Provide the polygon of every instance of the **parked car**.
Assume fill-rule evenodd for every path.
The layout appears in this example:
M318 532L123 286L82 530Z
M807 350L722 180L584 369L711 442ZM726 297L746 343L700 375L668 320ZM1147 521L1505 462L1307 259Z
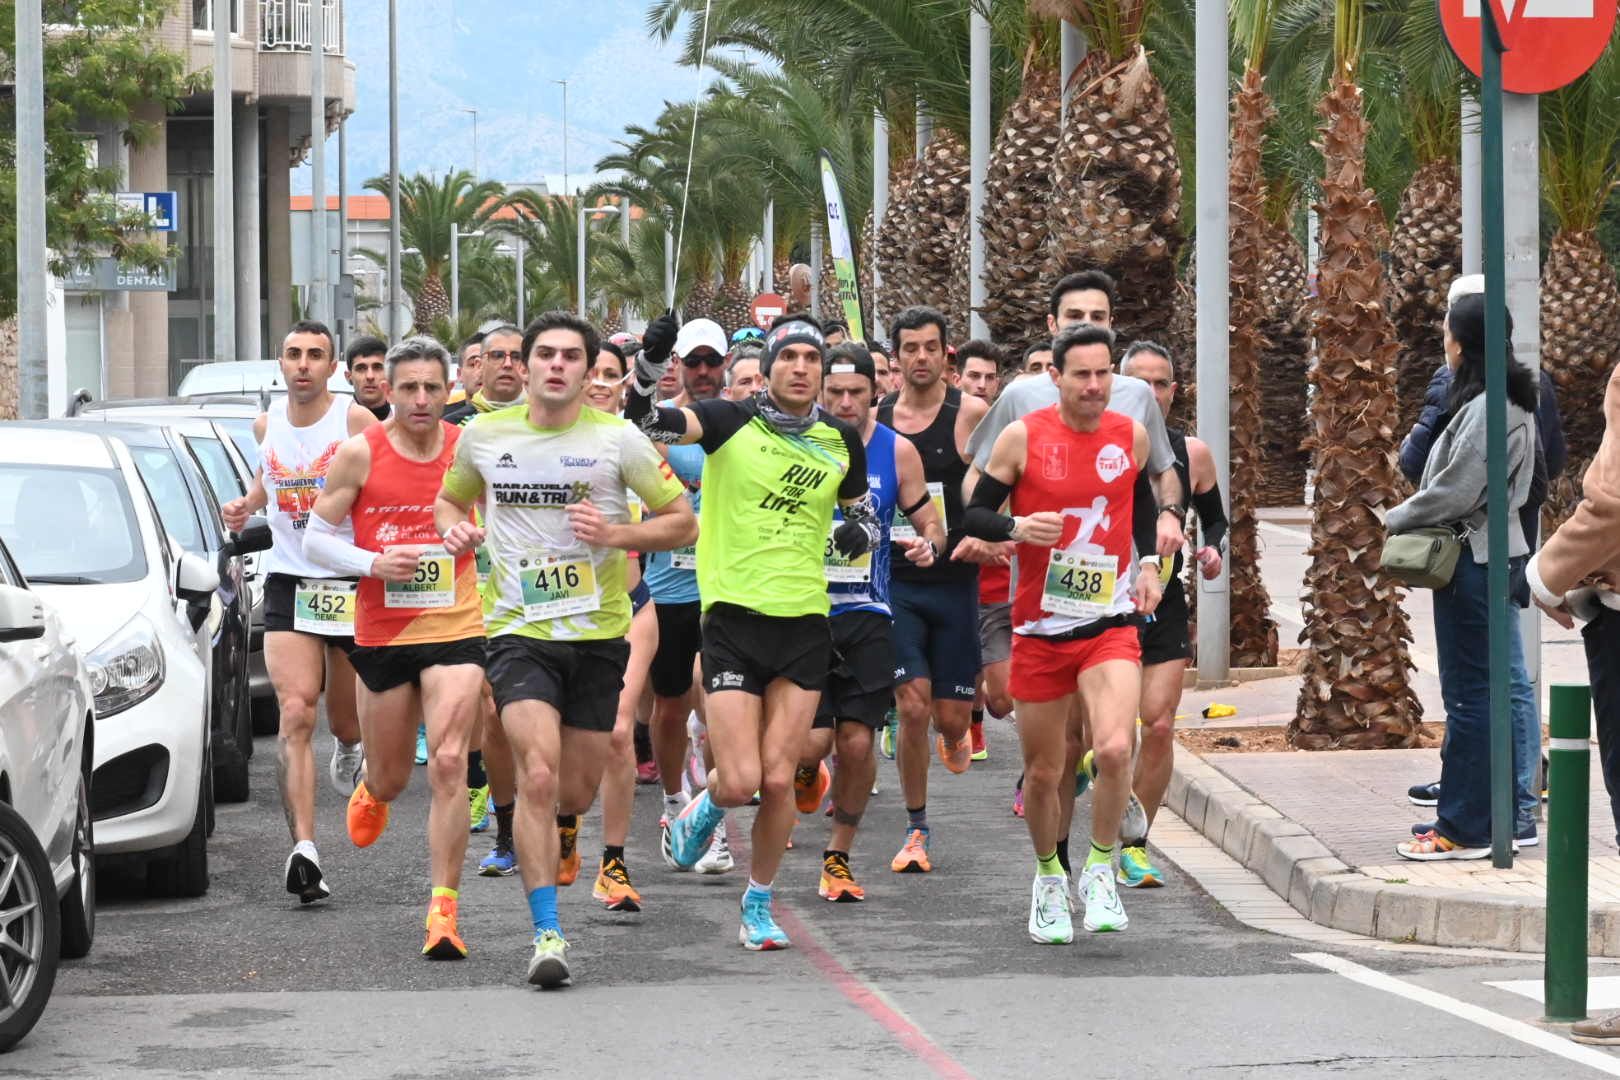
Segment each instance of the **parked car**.
M286 389L279 362L274 360L210 362L194 366L182 380L177 392L181 396L204 394L252 394L262 390L284 393ZM328 390L340 393L353 393L341 362L328 381Z
M262 518L255 519L236 539L229 536L220 518L219 505L240 493L229 488L223 495L211 485L197 450L225 453L212 429L189 439L175 426L136 423L104 424L99 419L46 421L47 426L82 426L89 423L116 436L128 447L169 535L186 551L207 559L221 578L208 619L198 630L199 646L210 667L209 705L214 794L216 801L241 802L249 798L249 760L253 752L249 657L251 637L251 595L243 560L270 545L269 526ZM235 485L234 473L227 464L225 479Z
M4 545L0 543L0 874L0 1053L9 1050L34 1027L52 991L59 957L73 959L87 955L93 943L95 924L94 831L89 798L94 730L92 680L72 634L56 611L31 589Z
M78 642L87 662L97 719L90 802L100 855L129 854L145 865L149 888L157 892L197 897L207 890L207 825L212 807L208 706L208 672L196 649L195 633L208 619L220 581L212 564L171 542L131 453L122 441L96 429L0 423L0 534L32 588L61 614L63 625Z

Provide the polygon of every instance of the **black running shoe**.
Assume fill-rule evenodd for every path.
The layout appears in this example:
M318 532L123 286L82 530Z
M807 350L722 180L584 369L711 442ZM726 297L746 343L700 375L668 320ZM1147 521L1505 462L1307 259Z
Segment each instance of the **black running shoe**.
M1411 786L1408 791L1407 796L1411 804L1419 806L1437 806L1439 801L1440 783L1436 781L1431 783Z
M325 883L318 863L295 850L288 858L285 870L287 892L299 897L301 904L309 904L330 897L330 890Z

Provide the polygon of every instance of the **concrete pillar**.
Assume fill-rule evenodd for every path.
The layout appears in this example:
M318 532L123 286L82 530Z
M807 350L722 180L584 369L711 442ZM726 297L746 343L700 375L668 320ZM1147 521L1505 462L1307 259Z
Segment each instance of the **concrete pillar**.
M265 352L272 357L279 355L280 346L290 329L292 305L290 205L290 155L291 145L288 110L283 106L266 109L265 144L264 148L265 170L264 202L266 211L265 228L268 339L265 343Z
M165 396L171 391L168 316L168 294L161 292L137 292L129 294L129 310L132 324L129 392L137 396ZM145 102L134 110L135 120L150 124L155 136L144 145L131 148L129 155L129 180L132 191L168 191L167 122L162 104Z
M102 308L103 374L99 397L129 396L133 394L134 326L127 292L108 292L102 294ZM115 124L102 129L98 136L98 159L101 165L118 169L120 190L129 190L129 153L124 141L125 125Z
M238 360L255 360L265 358L262 342L263 331L261 323L263 309L260 266L261 165L260 159L259 110L257 104L239 104L235 106L234 129L235 168L236 352Z

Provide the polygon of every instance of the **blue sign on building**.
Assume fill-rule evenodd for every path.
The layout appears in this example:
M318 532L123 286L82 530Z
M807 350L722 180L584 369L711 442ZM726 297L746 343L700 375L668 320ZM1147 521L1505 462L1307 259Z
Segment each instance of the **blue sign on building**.
M149 228L155 231L173 232L178 231L178 201L176 191L162 192L119 192L116 197L117 205L126 212L144 214L150 222Z

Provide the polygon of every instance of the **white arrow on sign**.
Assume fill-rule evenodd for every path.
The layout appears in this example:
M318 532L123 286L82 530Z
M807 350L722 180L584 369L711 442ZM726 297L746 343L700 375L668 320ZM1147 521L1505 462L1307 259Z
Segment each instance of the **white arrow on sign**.
M1571 19L1590 19L1594 17L1593 0L1510 0L1503 5L1510 22L1517 16L1523 18ZM1480 18L1480 0L1464 0L1463 14L1465 18Z

